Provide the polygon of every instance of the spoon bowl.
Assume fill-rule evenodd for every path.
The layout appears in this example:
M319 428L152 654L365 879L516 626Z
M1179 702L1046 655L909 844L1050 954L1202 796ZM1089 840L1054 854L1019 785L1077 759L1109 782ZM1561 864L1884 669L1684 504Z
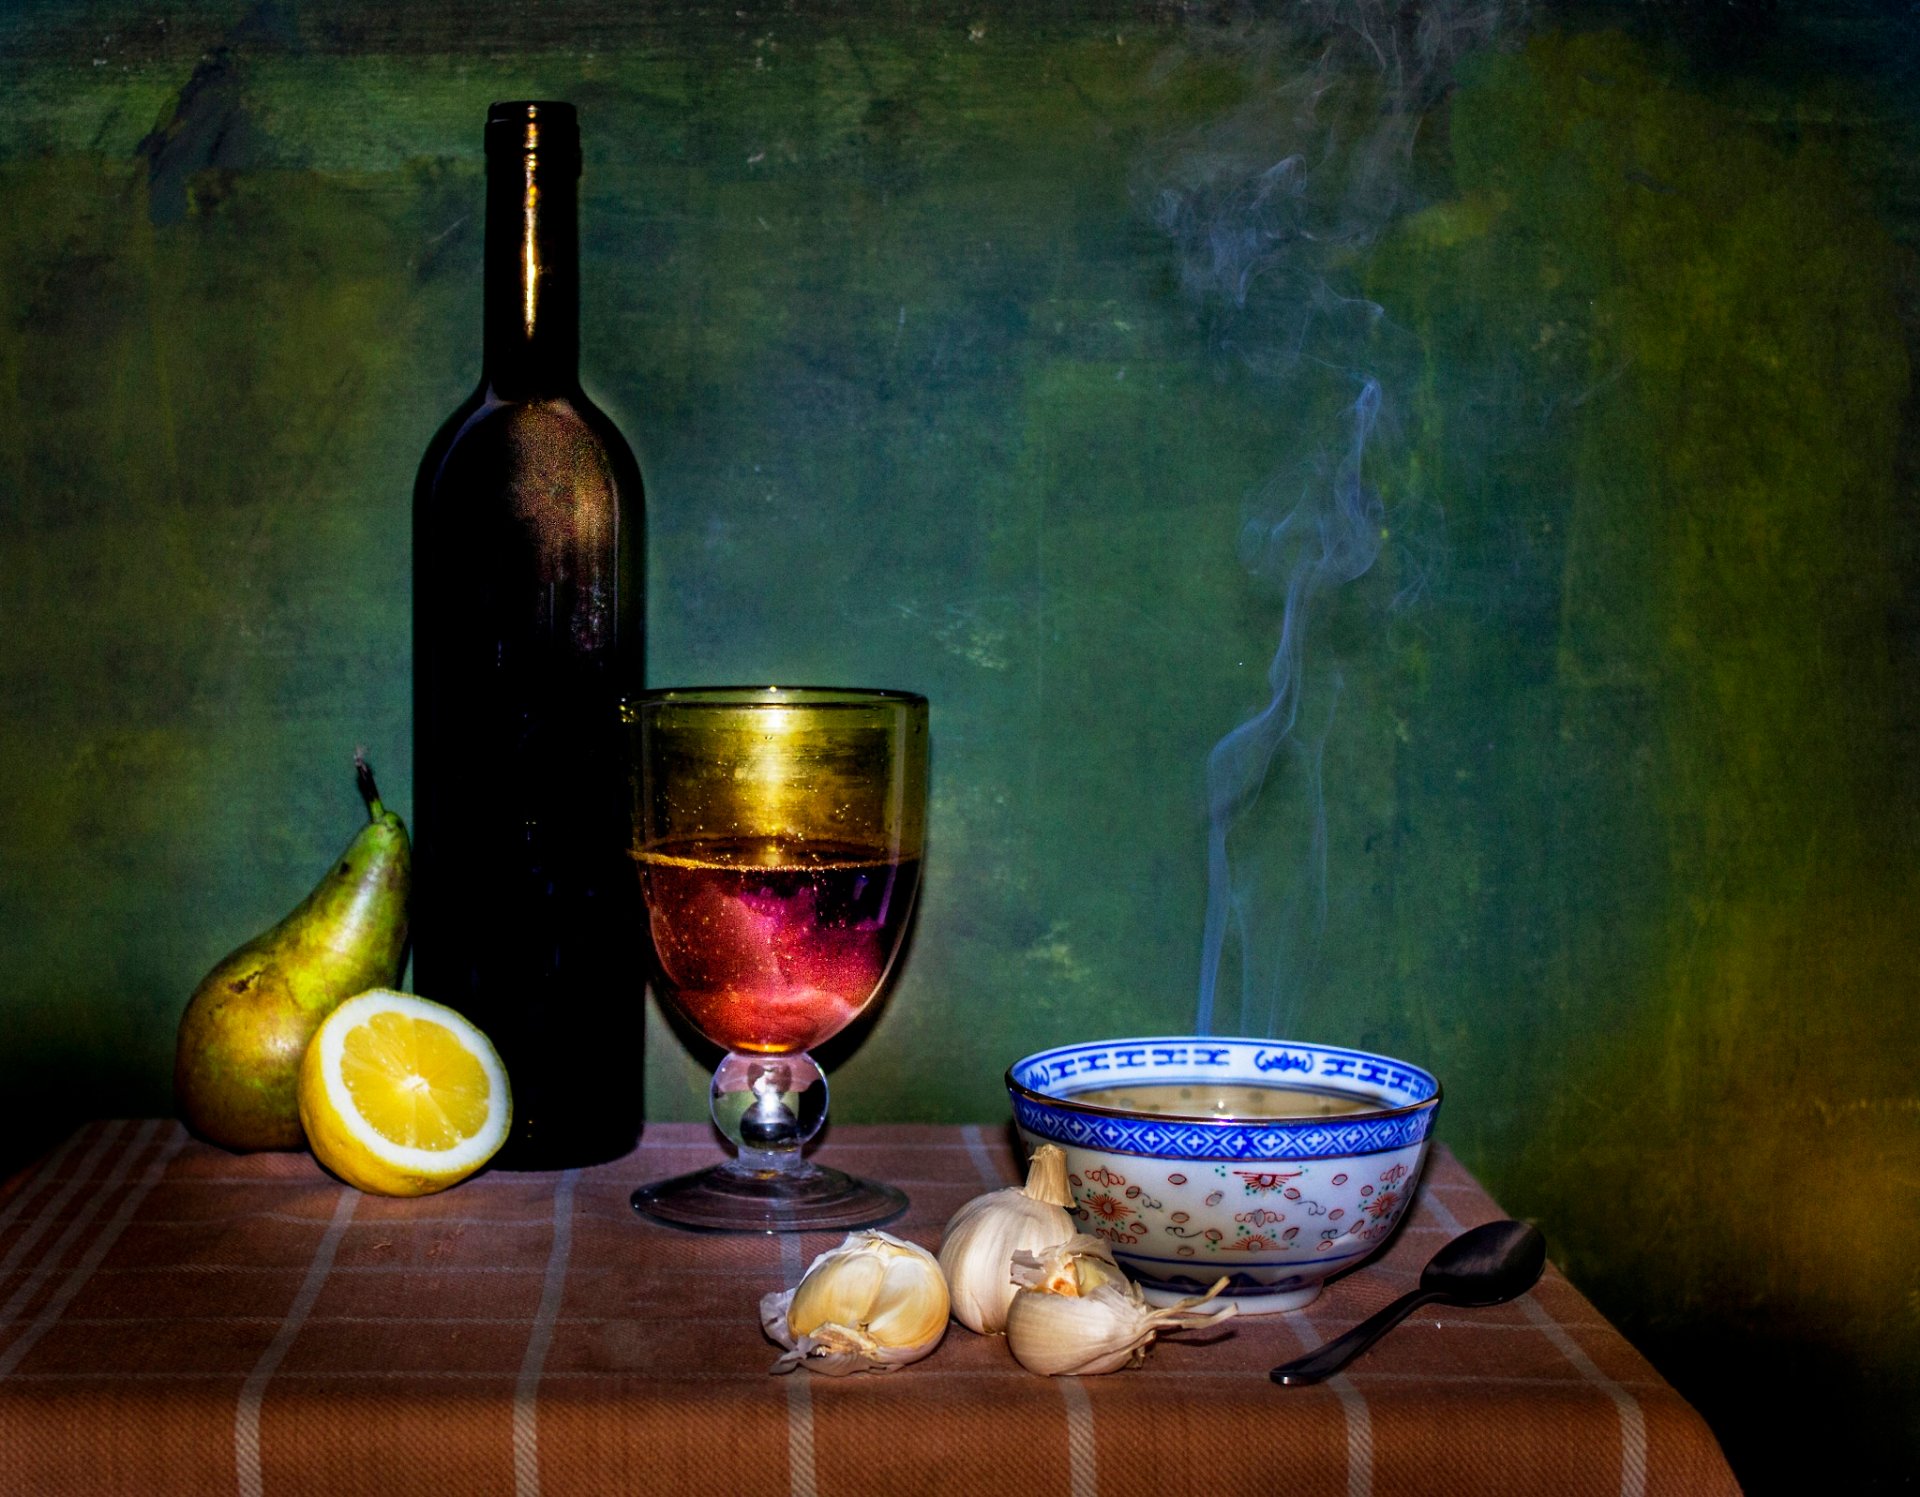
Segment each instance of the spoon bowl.
M1544 1236L1533 1225L1504 1219L1467 1230L1439 1249L1421 1274L1420 1289L1461 1307L1485 1307L1507 1302L1530 1289L1544 1271L1546 1252Z
M1530 1224L1506 1219L1471 1228L1442 1246L1423 1270L1418 1288L1405 1294L1347 1332L1299 1358L1272 1369L1270 1379L1284 1387L1314 1384L1334 1375L1419 1306L1437 1301L1464 1308L1483 1308L1505 1303L1527 1293L1543 1274L1547 1250L1543 1235Z

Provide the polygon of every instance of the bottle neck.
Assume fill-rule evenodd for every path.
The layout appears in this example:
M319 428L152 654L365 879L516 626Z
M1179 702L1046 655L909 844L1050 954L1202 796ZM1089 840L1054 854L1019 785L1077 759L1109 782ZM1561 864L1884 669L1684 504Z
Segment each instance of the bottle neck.
M500 399L523 399L570 392L577 386L579 332L578 155L492 148L488 157L485 236L483 380Z

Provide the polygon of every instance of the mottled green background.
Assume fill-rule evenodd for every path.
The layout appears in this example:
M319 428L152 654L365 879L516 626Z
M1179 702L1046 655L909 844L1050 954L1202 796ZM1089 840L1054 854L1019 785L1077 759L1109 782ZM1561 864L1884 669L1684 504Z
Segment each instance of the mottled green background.
M410 807L408 492L420 448L477 371L481 119L493 97L572 98L585 124L586 379L631 434L648 477L651 679L836 681L918 688L935 701L936 781L927 885L907 963L880 1019L834 1058L840 1119L1002 1119L1004 1064L1045 1043L1192 1026L1206 890L1207 751L1267 702L1285 579L1249 570L1275 520L1354 478L1380 501L1378 562L1320 600L1306 633L1301 720L1231 845L1257 896L1253 937L1228 949L1217 1022L1375 1047L1430 1065L1448 1086L1442 1135L1711 1419L1752 1491L1813 1458L1851 1488L1910 1489L1920 1466L1920 1009L1915 1002L1920 536L1916 483L1920 85L1914 16L1905 7L1679 4L1506 16L1363 4L1236 9L966 4L699 8L97 2L15 4L0 16L0 598L0 1039L10 1163L88 1114L165 1111L176 1016L204 968L297 900L356 824L349 755L366 744L395 806ZM699 1116L704 1062L655 1019L643 1072L651 1117ZM1355 464L1350 406L1377 379L1382 420Z

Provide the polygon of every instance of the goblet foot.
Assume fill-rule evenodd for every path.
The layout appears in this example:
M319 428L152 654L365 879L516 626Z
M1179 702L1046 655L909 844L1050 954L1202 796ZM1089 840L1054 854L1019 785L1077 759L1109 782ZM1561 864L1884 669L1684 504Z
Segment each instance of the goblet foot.
M736 1161L640 1187L630 1197L635 1211L678 1228L714 1232L764 1232L841 1231L888 1222L906 1210L907 1198L900 1190L806 1162L802 1171L739 1171Z

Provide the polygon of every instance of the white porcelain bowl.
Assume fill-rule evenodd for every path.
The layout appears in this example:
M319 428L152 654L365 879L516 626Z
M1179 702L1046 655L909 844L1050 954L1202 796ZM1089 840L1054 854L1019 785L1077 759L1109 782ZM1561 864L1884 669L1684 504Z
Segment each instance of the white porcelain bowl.
M1030 1148L1051 1141L1065 1151L1077 1222L1108 1242L1116 1259L1158 1305L1205 1291L1223 1275L1243 1314L1295 1309L1312 1301L1327 1276L1356 1265L1380 1246L1397 1225L1418 1180L1440 1101L1440 1084L1426 1070L1387 1057L1331 1046L1231 1038L1159 1037L1069 1045L1031 1055L1008 1069L1007 1082L1017 1125ZM1289 1089L1357 1110L1329 1116L1259 1117L1246 1103L1248 1087ZM1101 1102L1078 1100L1090 1092L1147 1087L1187 1089ZM1209 1115L1212 1102L1239 1095L1237 1115ZM1191 1112L1145 1111L1147 1103L1191 1107Z

